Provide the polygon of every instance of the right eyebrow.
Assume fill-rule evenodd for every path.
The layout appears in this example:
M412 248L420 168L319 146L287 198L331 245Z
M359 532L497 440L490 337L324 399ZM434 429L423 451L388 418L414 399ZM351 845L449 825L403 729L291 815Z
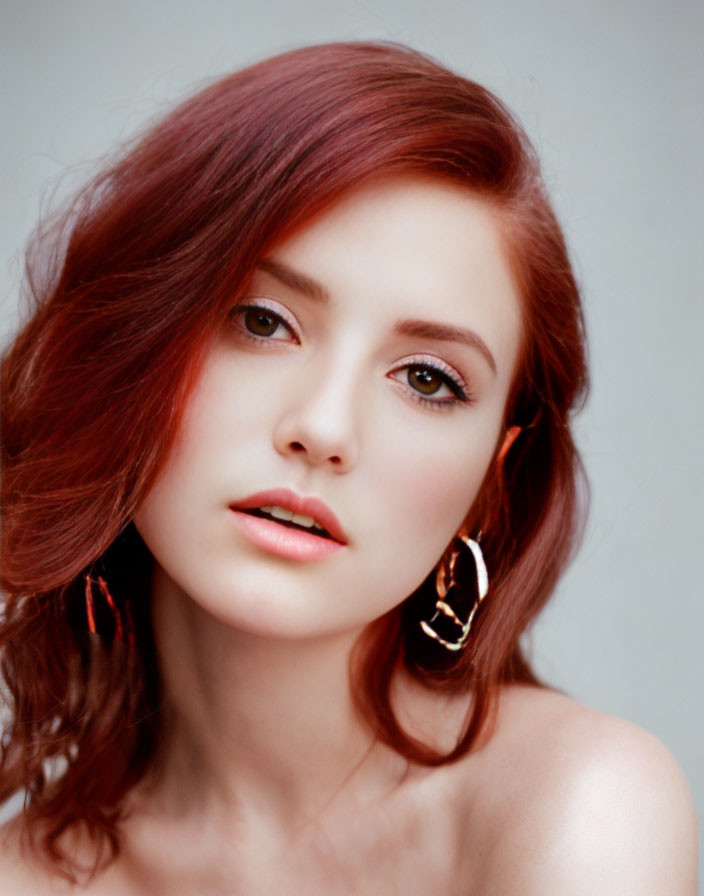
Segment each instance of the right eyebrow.
M281 263L269 258L261 260L255 268L269 274L286 286L308 297L319 304L328 304L330 300L329 293L323 285L312 278Z

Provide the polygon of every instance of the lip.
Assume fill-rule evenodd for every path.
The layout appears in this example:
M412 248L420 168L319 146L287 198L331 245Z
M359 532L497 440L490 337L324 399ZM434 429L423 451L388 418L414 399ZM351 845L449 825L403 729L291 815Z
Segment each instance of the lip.
M256 493L229 505L239 526L257 546L294 559L319 559L337 551L340 547L347 544L347 538L338 520L330 508L318 498L301 496L288 489L273 489ZM304 531L287 527L270 520L239 512L267 505L276 505L298 514L311 517L328 531L330 539Z

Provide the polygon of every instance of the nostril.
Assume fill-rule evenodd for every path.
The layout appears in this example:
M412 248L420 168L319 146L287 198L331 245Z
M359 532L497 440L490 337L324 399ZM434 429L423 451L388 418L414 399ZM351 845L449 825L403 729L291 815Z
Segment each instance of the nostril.
M301 442L297 441L293 441L289 443L290 450L297 453L301 452L306 453L306 448ZM330 462L336 465L340 465L343 461L339 455L332 455L328 458Z

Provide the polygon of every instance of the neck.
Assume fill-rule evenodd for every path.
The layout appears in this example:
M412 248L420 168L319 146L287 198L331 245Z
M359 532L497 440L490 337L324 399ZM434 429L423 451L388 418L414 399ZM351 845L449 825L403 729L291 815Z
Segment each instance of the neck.
M352 788L356 798L372 798L399 781L407 769L407 761L375 741L370 730L358 716L351 700L348 669L349 654L359 631L307 639L270 638L237 630L212 616L158 571L154 576L153 615L164 692L165 724L158 788L161 803L176 815L206 813L216 808L232 818L252 822L251 812L268 815L267 824L290 831L323 812L343 790Z

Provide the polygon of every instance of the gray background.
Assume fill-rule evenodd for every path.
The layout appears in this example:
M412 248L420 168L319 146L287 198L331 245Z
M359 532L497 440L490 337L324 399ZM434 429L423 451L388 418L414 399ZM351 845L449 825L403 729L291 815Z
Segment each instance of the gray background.
M592 487L592 512L584 547L531 638L539 671L579 700L628 719L654 732L677 757L692 784L702 826L704 791L702 702L704 602L701 572L704 500L701 469L704 428L702 344L704 340L702 245L704 195L702 142L704 85L700 53L704 40L704 5L694 0L607 0L578 4L562 0L433 2L414 0L267 0L256 4L239 0L43 0L5 0L0 6L0 118L3 136L0 152L0 333L6 334L14 322L21 247L54 188L62 196L88 173L85 163L103 154L195 84L281 50L320 40L381 38L409 43L495 91L517 112L537 146L583 287L591 346L592 393L577 430Z

